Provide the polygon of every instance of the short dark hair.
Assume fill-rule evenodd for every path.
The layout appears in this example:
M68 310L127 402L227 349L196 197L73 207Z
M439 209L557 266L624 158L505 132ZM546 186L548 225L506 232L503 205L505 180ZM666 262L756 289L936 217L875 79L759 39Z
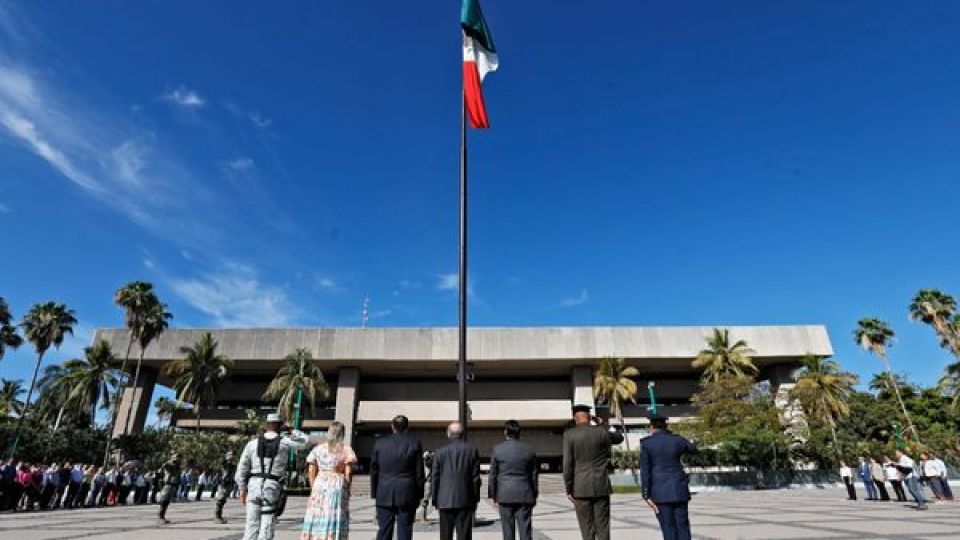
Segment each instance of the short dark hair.
M391 424L395 432L401 433L406 432L408 428L409 422L407 417L403 415L398 415L392 419Z
M505 433L508 438L515 439L519 437L521 430L520 424L515 420L507 420L504 425L504 429Z
M658 429L666 429L668 424L668 419L665 417L656 417L650 419L650 423L653 428Z

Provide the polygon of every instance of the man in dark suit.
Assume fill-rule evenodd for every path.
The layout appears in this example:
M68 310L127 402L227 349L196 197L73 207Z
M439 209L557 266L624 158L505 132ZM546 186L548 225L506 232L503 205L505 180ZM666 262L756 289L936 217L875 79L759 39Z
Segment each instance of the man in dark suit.
M498 507L501 519L501 527L504 540L515 540L517 531L521 540L532 540L532 524L531 517L538 495L538 476L536 452L533 445L519 440L521 429L519 423L514 420L510 420L505 423L504 431L506 440L493 449L490 466L488 486L488 496Z
M641 441L640 462L643 499L655 510L664 540L690 540L691 532L688 514L688 504L690 499L689 482L680 458L685 454L698 452L692 443L681 436L671 433L667 428L666 417L650 416L651 434Z
M475 447L463 440L463 426L458 423L452 423L447 429L447 436L450 442L436 451L433 460L433 474L431 486L431 499L439 514L439 531L441 540L452 540L455 530L458 540L471 540L475 512L480 499L480 465L479 452Z
M392 420L392 434L380 438L374 446L370 469L371 494L375 499L378 524L377 540L393 540L395 525L398 540L410 540L417 509L422 499L425 479L421 443L412 435L407 433L408 419L400 414Z
M610 428L606 427L601 419L591 416L591 407L584 405L578 405L573 408L573 413L575 426L564 433L563 442L563 476L567 497L575 506L579 526L583 540L609 540L610 502L611 487L608 472L612 446L623 442L623 435Z

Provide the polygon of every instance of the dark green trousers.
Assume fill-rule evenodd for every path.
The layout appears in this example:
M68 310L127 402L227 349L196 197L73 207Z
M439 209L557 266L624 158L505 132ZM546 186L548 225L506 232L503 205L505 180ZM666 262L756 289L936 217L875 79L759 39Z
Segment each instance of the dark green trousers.
M610 540L610 498L608 497L574 498L574 503L579 526L583 540Z

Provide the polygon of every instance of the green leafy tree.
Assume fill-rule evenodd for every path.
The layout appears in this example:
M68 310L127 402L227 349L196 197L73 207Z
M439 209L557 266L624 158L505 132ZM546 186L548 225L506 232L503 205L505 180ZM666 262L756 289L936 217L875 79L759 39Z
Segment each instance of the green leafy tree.
M113 391L117 388L120 382L120 376L118 370L114 368L115 358L109 343L101 340L92 346L84 349L85 358L68 360L63 365L65 372L63 383L68 392L66 406L72 408L80 415L89 414L89 424L91 428L95 428L96 412L98 406L109 407Z
M3 378L0 381L0 419L5 418L12 414L21 415L24 402L19 398L24 392L22 380L11 380Z
M192 404L196 417L196 431L200 430L200 413L201 405L213 403L219 390L220 385L226 378L233 363L231 359L217 352L218 343L214 340L211 333L205 332L195 345L181 347L180 352L183 357L168 364L165 369L166 373L175 379L173 386L178 399Z
M907 383L905 378L902 374L898 374L885 372L881 372L873 375L868 385L869 389L876 392L878 399L882 400L895 399L895 388L899 389L904 399L908 399L917 393L914 387Z
M706 339L707 347L700 351L692 363L693 368L702 370L702 380L706 383L715 382L722 378L730 376L738 377L747 376L755 376L758 371L750 356L752 352L745 341L741 340L731 343L728 329L722 329L714 328L711 336Z
M829 426L835 451L839 458L841 452L836 429L837 422L849 414L848 400L853 392L853 387L857 382L857 377L851 373L843 372L837 362L814 355L807 355L802 360L802 367L795 372L796 383L791 392L791 397L798 399L808 414Z
M306 398L310 404L311 412L315 411L315 405L318 398L326 398L329 394L329 389L319 365L313 358L309 350L303 348L299 348L284 358L284 363L268 386L263 395L264 400L278 400L278 410L284 414L284 419L293 420L295 408L300 406L301 398Z
M24 413L18 420L18 428L11 447L10 456L15 456L24 419L29 415L30 404L40 366L44 355L51 347L58 349L67 335L73 333L73 327L78 323L74 312L61 303L51 302L34 305L24 317L20 325L26 339L33 345L37 355L35 367L25 402Z
M960 336L954 323L957 306L956 300L951 296L936 289L922 289L914 297L908 309L911 319L930 325L940 339L941 346L950 350L953 355L960 360Z
M165 397L160 397L156 399L153 405L155 409L157 417L157 426L158 428L160 423L166 421L168 430L171 427L173 414L180 408L180 404L178 401Z
M746 466L757 470L757 483L762 486L765 482L764 471L789 470L792 466L790 459L792 442L782 425L779 411L768 389L760 388L751 377L729 375L703 384L701 391L692 397L693 404L698 408L699 414L695 421L676 425L675 429L680 433L697 439L701 455L692 459L691 464L730 466Z
M237 422L235 429L238 434L247 440L255 436L259 433L262 420L256 410L250 409L245 409L245 417Z
M862 318L853 333L854 341L862 347L881 359L888 374L893 374L887 354L887 350L892 344L895 334L887 323L877 318ZM907 425L919 442L919 434L908 413L898 386L894 384L893 389Z
M960 410L960 362L949 365L946 369L945 373L939 381L938 387L942 394L950 400L951 406L954 411Z
M18 349L23 343L23 339L18 333L13 318L6 300L0 296L0 359L3 358L7 349Z
M135 370L132 387L136 388L139 380L139 376L146 348L168 328L172 314L166 311L166 305L154 297L154 303L145 306L140 321L140 327L136 333L137 340L139 347L139 355ZM131 398L129 402L125 432L131 432L133 424L133 410L134 402Z

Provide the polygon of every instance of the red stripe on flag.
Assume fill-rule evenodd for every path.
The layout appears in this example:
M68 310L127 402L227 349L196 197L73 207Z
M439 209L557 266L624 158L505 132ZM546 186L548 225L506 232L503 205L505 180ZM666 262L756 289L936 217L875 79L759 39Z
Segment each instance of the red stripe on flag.
M473 128L489 128L490 126L483 97L479 75L476 62L464 61L463 69L464 99L468 117Z

